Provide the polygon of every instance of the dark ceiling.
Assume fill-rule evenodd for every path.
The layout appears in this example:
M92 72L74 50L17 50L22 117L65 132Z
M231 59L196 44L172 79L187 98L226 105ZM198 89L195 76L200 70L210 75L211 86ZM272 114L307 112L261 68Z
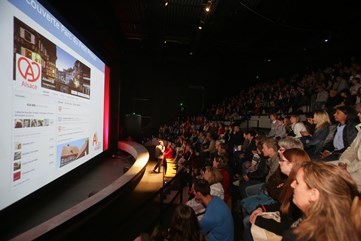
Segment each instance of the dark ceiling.
M175 63L178 72L196 66L209 67L218 71L217 76L222 80L248 78L247 83L251 83L256 75L267 77L293 73L308 66L315 65L354 54L359 55L361 16L357 1L271 0L126 0L79 1L73 0L41 0L43 4L52 6L81 36L88 43L99 53L108 64L123 62L141 64L141 58L153 59L152 64ZM205 12L206 6L210 6L210 12Z

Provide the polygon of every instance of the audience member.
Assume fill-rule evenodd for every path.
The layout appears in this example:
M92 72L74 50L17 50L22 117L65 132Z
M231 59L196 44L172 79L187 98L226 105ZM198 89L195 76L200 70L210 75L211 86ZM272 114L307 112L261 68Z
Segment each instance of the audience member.
M246 189L249 185L250 186L257 184L264 183L269 170L268 166L267 165L268 157L264 156L263 151L262 153L264 139L263 139L259 141L258 140L257 149L257 153L254 154L251 162L249 166L244 166L242 174L240 180L235 181L234 184L239 186L241 197L245 197L247 196Z
M202 148L199 155L201 160L204 164L205 165L209 165L211 161L210 160L217 151L216 148L216 141L214 138L212 133L208 132L207 131L206 137L206 141L207 145L204 146L204 148Z
M283 241L305 240L322 241L361 241L361 207L360 196L355 182L347 172L338 166L323 162L305 162L298 171L295 180L291 185L294 189L293 200L294 204L303 212L303 217L298 220L293 224L291 229L283 235Z
M270 121L271 119L271 127L269 132L267 136L268 137L275 137L276 133L277 121L277 113L272 113L269 116Z
M287 115L285 117L284 115L283 122L285 128L286 134L286 136L292 136L293 134L293 132L291 126L290 117L291 116Z
M341 103L334 106L334 108L336 108L340 106L353 106L355 104L356 98L353 94L352 96L351 93L349 89L344 89L340 91L338 95L339 95L341 99Z
M200 222L201 233L206 236L207 240L212 241L234 241L234 226L232 214L230 210L224 201L218 197L210 195L210 187L208 182L204 179L200 179L195 181L193 185L194 187L194 196L198 199L206 206L206 210L204 215Z
M311 111L321 110L324 109L328 99L329 95L328 91L325 88L325 87L324 83L320 83L316 88L316 92L317 92L314 106L311 107Z
M213 160L213 168L217 168L221 174L222 176L222 184L224 192L224 201L228 204L230 204L230 184L231 180L230 175L229 168L227 164L222 156L215 156Z
M211 195L213 196L217 196L223 200L224 200L224 191L222 183L223 179L223 175L221 173L219 169L212 166L206 166L205 169L203 177L204 181L205 180L209 183L211 191Z
M304 131L306 131L306 127L305 126L301 120L298 114L291 114L290 118L292 131L293 131L293 135L296 138L301 138L302 136L301 132Z
M334 134L333 140L325 144L320 157L324 161L330 161L337 160L342 152L352 143L355 138L357 134L357 130L355 129L356 121L355 122L356 116L356 112L354 108L349 106L341 106L337 108L336 107L336 111L334 115L335 121L338 122L337 128Z
M194 211L192 208L184 204L179 204L176 208L171 218L171 223L168 232L168 237L163 241L185 241L183 240L192 241L201 241L205 240L203 236L200 232L200 228L198 220Z
M302 135L301 140L303 144L305 149L309 154L312 158L318 158L319 154L322 149L324 142L324 141L328 135L329 131L329 127L331 123L329 116L327 112L323 110L319 111L315 111L314 114L313 121L315 124L315 130L313 134L311 134L307 131L301 132Z
M306 132L310 134L311 135L313 135L315 131L315 128L316 124L314 122L314 114L315 110L314 112L310 112L306 114L306 121L303 122L306 128L306 131L301 132L302 136L304 136L303 134ZM319 111L321 110L317 110L315 111Z
M335 106L340 104L342 101L341 97L338 94L336 90L330 89L329 92L329 97L325 105L325 108L328 113L329 113L330 117L332 117L335 111ZM334 122L333 120L332 122Z
M335 81L332 87L332 89L337 91L337 93L339 93L343 90L345 89L349 89L349 86L347 80L340 75L338 75L335 77Z
M286 136L286 129L284 123L284 119L282 118L277 118L276 123L274 138L277 140L278 140Z
M360 78L361 77L353 77L351 81L352 86L350 87L350 91L351 95L356 96L357 94L358 89L361 87Z
M244 166L249 164L251 161L254 154L257 150L256 142L255 141L256 131L252 129L248 129L246 130L245 130L243 136L244 134L245 141L249 142L244 150L242 146L242 150L234 152L235 162L235 169L234 171L238 174L242 176L242 169L244 169Z
M264 140L262 147L262 151L264 156L269 158L266 162L268 168L268 172L265 178L265 183L262 183L249 186L246 187L245 190L241 190L241 199L258 194L264 193L265 189L265 187L270 178L277 170L279 166L278 159L278 148L277 141L272 138L268 138Z
M357 111L360 123L356 125L356 128L358 132L357 136L351 144L340 156L338 164L346 169L351 175L356 182L358 186L358 190L361 191L361 103L360 103L356 105L356 111Z

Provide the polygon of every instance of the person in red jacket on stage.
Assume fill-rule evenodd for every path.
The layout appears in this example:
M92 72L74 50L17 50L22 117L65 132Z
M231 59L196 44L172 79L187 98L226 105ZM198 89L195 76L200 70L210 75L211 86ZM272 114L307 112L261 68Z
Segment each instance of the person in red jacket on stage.
M167 170L167 164L166 160L168 159L172 159L174 156L174 151L171 143L169 142L168 142L164 152L163 153L163 157L164 157L163 161L164 169L164 174L166 174Z

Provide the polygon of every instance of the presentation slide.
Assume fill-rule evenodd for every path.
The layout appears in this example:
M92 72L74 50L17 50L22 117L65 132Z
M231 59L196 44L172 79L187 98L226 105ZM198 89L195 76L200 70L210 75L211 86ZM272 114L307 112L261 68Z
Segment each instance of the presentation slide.
M106 104L108 94L106 90L109 71L104 62L97 56L45 8L35 0L1 0L0 5L0 63L1 83L0 94L1 98L0 105L1 120L0 151L0 210L4 209L103 152L108 147L104 145L108 123Z

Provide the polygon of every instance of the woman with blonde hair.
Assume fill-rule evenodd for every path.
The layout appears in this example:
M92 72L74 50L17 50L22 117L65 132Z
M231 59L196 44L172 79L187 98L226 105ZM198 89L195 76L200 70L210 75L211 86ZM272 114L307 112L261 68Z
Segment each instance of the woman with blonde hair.
M293 202L303 213L303 217L294 223L292 228L283 234L283 241L295 240L330 241L361 241L361 209L360 194L357 189L357 185L348 172L337 166L329 163L321 162L305 162L298 171L295 180L291 185L294 189Z
M293 132L295 138L301 138L302 136L301 132L304 131L306 131L306 128L304 124L301 120L299 115L297 114L291 114L290 119L291 124L291 128Z
M308 131L304 131L300 133L302 134L301 141L303 142L305 149L313 159L318 159L320 151L322 150L323 145L324 141L328 135L329 133L329 126L331 125L331 121L328 113L324 110L319 110L321 111L316 111L314 112L313 121L315 124L315 131L313 135L311 135Z
M213 159L213 168L217 168L221 174L222 176L222 182L221 182L224 192L224 200L226 203L230 203L227 201L229 201L231 196L230 193L230 185L231 181L230 176L230 172L228 166L228 165L225 160L222 156L215 156Z
M205 180L209 183L210 187L210 194L213 196L217 196L223 200L224 200L224 189L222 185L223 176L220 171L216 167L210 166L206 166L204 170L203 176L201 178ZM197 216L198 220L201 220L205 212L206 208L200 201L196 199L196 197L191 198L193 199L188 200L186 204L194 209L195 212Z
M224 189L222 185L223 176L218 168L211 166L206 166L205 169L204 173L203 178L204 179L209 183L211 191L211 195L213 196L217 196L224 200Z

